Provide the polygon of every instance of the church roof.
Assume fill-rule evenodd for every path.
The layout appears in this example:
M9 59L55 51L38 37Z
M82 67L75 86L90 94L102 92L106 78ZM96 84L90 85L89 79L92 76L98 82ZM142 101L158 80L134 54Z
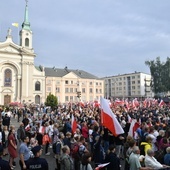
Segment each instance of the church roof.
M76 70L72 69L68 69L66 66L64 69L58 68L52 67L54 68L49 68L45 67L45 76L48 77L62 77L70 73L71 72L78 76L79 77L83 79L99 79L98 77L87 72L82 70L78 70L78 69Z

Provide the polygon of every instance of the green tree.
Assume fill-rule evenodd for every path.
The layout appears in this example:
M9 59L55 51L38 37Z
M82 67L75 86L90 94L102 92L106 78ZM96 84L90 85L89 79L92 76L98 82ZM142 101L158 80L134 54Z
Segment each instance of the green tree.
M54 107L57 107L58 103L57 97L50 93L49 94L46 99L45 105L47 106L51 106L52 110Z
M170 91L170 60L168 57L167 60L165 63L160 61L160 57L157 57L156 60L146 61L145 62L146 65L150 68L150 72L152 77L152 89L155 93L157 95L161 93L168 93L166 92Z

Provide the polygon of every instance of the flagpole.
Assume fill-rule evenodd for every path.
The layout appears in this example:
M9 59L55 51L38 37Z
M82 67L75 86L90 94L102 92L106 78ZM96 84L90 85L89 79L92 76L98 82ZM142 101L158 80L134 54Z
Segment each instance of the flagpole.
M20 45L19 42L19 25L17 28L18 34L17 38L18 44L19 45Z

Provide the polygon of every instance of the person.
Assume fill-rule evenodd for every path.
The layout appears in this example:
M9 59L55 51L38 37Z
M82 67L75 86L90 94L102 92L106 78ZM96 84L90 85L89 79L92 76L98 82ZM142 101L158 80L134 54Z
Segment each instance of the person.
M36 170L34 169L39 170L48 170L49 168L48 163L45 158L40 158L40 157L42 154L42 149L40 145L33 147L32 150L31 150L34 155L34 158L30 158L26 163L27 170Z
M147 155L145 157L145 161L144 159L145 165L145 166L149 167L153 169L157 169L166 168L166 165L162 165L161 163L156 160L156 158L154 158L154 151L152 149L148 149L147 151Z
M167 147L166 149L166 153L164 157L164 164L170 166L170 147Z
M11 170L13 170L15 166L13 164L15 157L16 159L18 155L17 152L17 145L15 137L15 129L13 128L11 129L10 129L8 137L8 151L10 156L9 165L10 163Z
M62 149L63 155L61 156L60 163L61 161L60 166L60 170L73 170L73 162L70 156L69 157L70 152L70 148L66 145L65 146L64 145Z
M10 122L10 118L7 113L6 113L4 117L3 118L3 123L2 121L3 126L7 126L9 130Z
M114 145L110 145L109 148L109 152L106 156L105 161L106 163L110 162L108 166L107 165L107 170L114 170L112 169L116 170L120 170L120 166L121 168L120 164L120 160L117 156L115 152L115 146Z
M58 134L58 138L56 142L56 143L53 144L53 151L55 155L56 163L57 168L56 169L60 170L60 159L62 152L63 143L64 135L61 131L59 135Z
M125 170L129 170L130 166L129 168L129 157L133 150L133 147L136 146L136 142L132 137L131 139L128 135L127 139L127 143L126 144L128 143L128 147L129 146L127 150L126 149L125 158L126 158L125 163ZM129 138L129 142L128 140Z
M123 145L125 138L124 139L124 134L121 134L115 137L116 150L116 153L119 158L123 159Z
M133 149L132 153L130 154L129 159L130 170L152 170L152 168L144 167L141 166L139 158L140 154L140 150L138 146L134 146Z
M17 131L17 138L19 141L20 143L26 135L24 126L23 122L21 122L19 127Z
M144 153L140 153L143 155L146 155L147 154L147 150L150 149L152 149L152 138L150 136L146 136L146 140L145 138L146 142L141 142L140 146L141 145L142 146L143 144L144 148Z
M91 159L91 154L89 153L85 153L82 157L81 163L80 166L80 170L93 170L91 164L90 165Z
M19 162L21 169L22 170L26 169L26 163L30 157L30 151L28 147L29 139L28 135L27 137L26 135L23 139L23 144L22 142L19 148L19 155L20 159Z
M3 147L4 146L0 145L0 170L11 170L11 168L8 161L2 159L3 153Z
M101 134L100 136L96 136L95 141L96 141L93 146L93 154L95 166L96 168L98 165L103 163L105 158L105 154L104 149L101 143L102 138Z
M3 147L4 149L2 150L4 150L3 155L4 156L8 155L7 147L8 145L8 138L9 132L7 126L3 126L2 137L2 141Z

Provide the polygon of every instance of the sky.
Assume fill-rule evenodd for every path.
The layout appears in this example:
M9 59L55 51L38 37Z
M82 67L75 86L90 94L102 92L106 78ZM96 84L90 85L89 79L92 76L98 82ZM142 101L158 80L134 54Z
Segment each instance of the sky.
M165 62L167 57L170 57L170 1L168 0L160 1L162 0L28 0L29 21L31 25L31 29L33 33L33 47L36 54L35 65L40 65L47 67L65 68L66 66L70 69L77 69L86 71L99 77L112 76L122 74L127 74L136 72L150 73L149 67L145 65L145 61L155 60L159 56L162 62ZM18 33L24 20L25 0L1 0L0 7L0 41L3 42L6 38L8 28L12 29L13 42L18 43ZM19 29L11 25L15 22L19 22Z

